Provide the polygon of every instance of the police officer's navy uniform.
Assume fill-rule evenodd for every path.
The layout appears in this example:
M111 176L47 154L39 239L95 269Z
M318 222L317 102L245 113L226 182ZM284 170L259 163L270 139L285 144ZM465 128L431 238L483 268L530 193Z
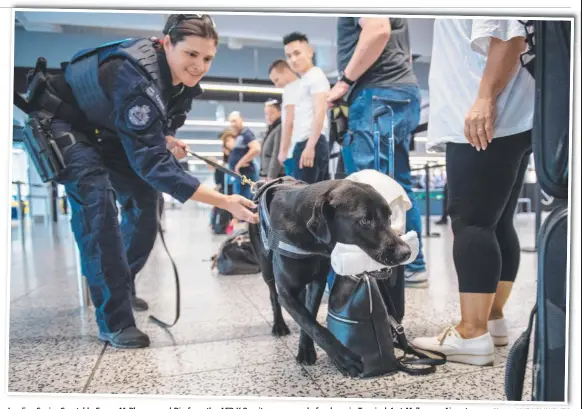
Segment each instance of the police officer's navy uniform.
M158 218L157 211L159 192L166 192L183 203L190 199L200 184L199 180L184 171L166 145L166 135L173 135L184 122L194 98L201 93L200 87L172 86L172 76L163 51L155 39L132 39L78 52L65 69L65 78L79 107L88 120L88 126L72 125L62 120L53 120L52 129L56 138L64 132L72 133L78 142L66 150L64 156L67 167L57 180L65 186L72 208L72 228L80 250L83 274L87 277L101 338L109 341L125 328L136 327L131 304L135 276L144 266L156 240ZM121 204L122 222L118 222L117 200Z

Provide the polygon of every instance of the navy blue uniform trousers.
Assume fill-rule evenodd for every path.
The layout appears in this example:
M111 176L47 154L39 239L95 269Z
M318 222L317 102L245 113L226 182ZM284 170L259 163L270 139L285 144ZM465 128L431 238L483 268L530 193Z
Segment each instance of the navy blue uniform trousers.
M131 167L121 142L112 137L99 143L78 143L69 148L64 155L66 168L57 181L64 185L71 207L72 214L71 225L79 249L83 275L87 278L92 300L95 307L97 324L101 332L114 332L135 324L130 297L135 293L134 282L136 274L143 268L155 243L158 223L158 192L135 173ZM71 132L71 126L61 121L53 121L53 132ZM121 204L121 223L116 202Z

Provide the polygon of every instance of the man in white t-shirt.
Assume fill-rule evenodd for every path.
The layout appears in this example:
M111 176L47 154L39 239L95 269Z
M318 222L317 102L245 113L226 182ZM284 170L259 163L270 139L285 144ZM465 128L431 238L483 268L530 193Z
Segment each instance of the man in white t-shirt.
M291 91L291 97L295 103L292 135L285 134L282 140L279 156L280 160L291 156L293 160L293 169L292 176L307 183L313 183L329 179L329 147L325 135L328 126L327 119L327 94L330 88L329 82L323 71L318 67L314 66L313 61L314 52L305 35L295 32L284 37L283 42L287 60L292 69L300 76L299 85Z
M533 78L520 63L520 55L526 48L524 27L516 20L436 19L434 25L433 48L429 78L430 110L427 148L446 150L448 207L453 233L453 259L459 285L461 317L459 324L448 326L439 336L418 338L411 342L416 348L444 353L450 361L476 365L493 365L495 346L508 345L508 331L503 312L519 267L520 257L520 243L513 224L513 216L522 187L531 151L531 132L533 121L535 91Z
M276 60L271 65L269 69L269 76L274 85L279 88L283 88L282 100L281 121L282 128L281 137L281 143L286 140L288 143L282 151L288 151L288 155L278 155L278 160L285 165L285 175L293 175L293 170L292 151L289 147L293 130L293 124L295 113L295 106L297 102L299 92L300 82L297 75L285 60Z

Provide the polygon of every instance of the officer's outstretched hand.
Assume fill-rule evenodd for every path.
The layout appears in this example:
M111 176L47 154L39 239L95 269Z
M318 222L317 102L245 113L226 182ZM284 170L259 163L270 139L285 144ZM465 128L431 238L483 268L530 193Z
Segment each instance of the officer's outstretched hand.
M166 136L167 148L169 150L173 153L176 159L180 160L187 156L187 151L188 147L186 143L179 139L172 136Z
M247 222L255 224L259 221L257 213L253 213L248 209L255 209L256 205L250 200L242 196L238 195L228 195L227 198L227 202L225 210L229 211L236 219Z

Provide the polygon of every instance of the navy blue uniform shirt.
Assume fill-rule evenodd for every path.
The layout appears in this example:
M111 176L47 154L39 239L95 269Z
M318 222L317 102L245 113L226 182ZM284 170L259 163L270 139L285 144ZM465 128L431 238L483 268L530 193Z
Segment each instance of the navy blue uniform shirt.
M99 81L108 97L113 101L115 108L115 132L119 137L132 167L136 173L157 190L169 194L183 203L190 199L200 185L200 181L182 168L176 158L166 147L166 136L174 136L177 129L183 125L187 114L191 108L192 100L202 92L199 85L189 88L181 85L173 87L171 73L164 53L161 49L157 54L163 90L157 86L128 60L117 58L107 61L99 67Z

